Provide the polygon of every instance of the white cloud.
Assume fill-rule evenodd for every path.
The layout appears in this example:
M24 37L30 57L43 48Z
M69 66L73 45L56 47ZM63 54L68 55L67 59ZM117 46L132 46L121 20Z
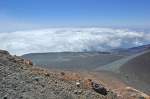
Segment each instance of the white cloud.
M47 29L36 30L24 31L20 31L8 33L0 33L0 49L4 49L10 51L11 53L20 55L21 54L37 52L55 52L72 51L76 51L74 52L81 51L95 51L108 50L113 48L124 47L130 47L143 44L146 42L150 42L150 37L148 34L141 32L137 32L124 29L103 28L102 28L51 28Z

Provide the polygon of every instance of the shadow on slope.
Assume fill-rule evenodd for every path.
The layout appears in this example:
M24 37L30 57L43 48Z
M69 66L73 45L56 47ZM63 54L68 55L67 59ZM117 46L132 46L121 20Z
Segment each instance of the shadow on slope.
M149 86L150 80L150 71L149 73L150 69L150 51L146 51L144 52L130 56L119 60L103 66L95 69L97 71L102 71L104 70L112 72L119 74L124 81L130 85L135 87L136 88L141 89L142 91L147 93L150 94L150 84Z
M122 48L118 49L114 49L110 51L113 53L124 55L132 55L143 52L149 50L150 50L150 44L146 44L148 45L144 45L130 48L126 49Z

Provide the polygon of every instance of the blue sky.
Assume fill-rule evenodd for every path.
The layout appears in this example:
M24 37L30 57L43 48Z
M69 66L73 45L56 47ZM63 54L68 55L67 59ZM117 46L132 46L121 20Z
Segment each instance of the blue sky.
M53 26L118 26L145 27L149 27L150 25L150 0L0 0L0 31L22 29L26 29L37 28Z
M18 55L31 52L69 51L85 51L83 50L92 51L96 51L107 50L112 48L129 47L137 46L150 43L150 0L0 0L0 48L10 51L10 52ZM137 29L144 28L144 31L138 30ZM111 27L123 27L121 28L109 28ZM48 28L50 27L59 27L57 28ZM106 26L104 29L100 27ZM87 28L82 28L83 25ZM94 27L98 25L99 27Z

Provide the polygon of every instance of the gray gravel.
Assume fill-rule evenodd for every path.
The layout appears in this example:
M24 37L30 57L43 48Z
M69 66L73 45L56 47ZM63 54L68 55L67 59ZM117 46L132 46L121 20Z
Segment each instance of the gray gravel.
M74 85L75 82L64 81L58 78L56 74L51 73L48 75L43 75L39 73L33 73L33 68L35 68L31 65L27 64L24 63L24 59L21 58L16 56L12 56L6 51L0 50L0 99L116 99L116 94L115 94L111 92L106 96L104 96L90 89L78 88Z

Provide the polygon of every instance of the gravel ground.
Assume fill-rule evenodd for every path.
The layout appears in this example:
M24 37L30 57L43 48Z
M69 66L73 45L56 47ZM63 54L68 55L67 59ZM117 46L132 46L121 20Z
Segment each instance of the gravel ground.
M111 92L109 92L107 96L104 96L100 94L89 88L90 89L88 89L81 87L77 87L75 84L76 82L72 80L72 82L70 79L70 81L62 79L61 78L56 72L50 72L46 70L40 68L36 68L29 63L29 61L27 61L21 58L16 56L12 56L6 51L0 50L0 99L117 99L117 97L115 93Z

